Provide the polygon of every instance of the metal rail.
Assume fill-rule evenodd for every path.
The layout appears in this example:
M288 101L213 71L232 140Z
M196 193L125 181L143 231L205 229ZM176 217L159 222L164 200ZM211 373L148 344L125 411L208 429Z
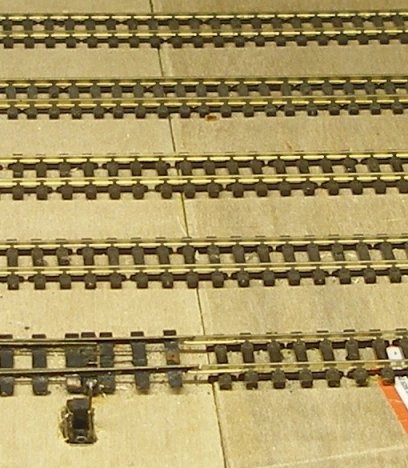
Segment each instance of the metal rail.
M174 240L168 239L144 239L136 238L125 240L110 239L96 240L92 239L18 242L13 240L0 242L0 281L7 284L9 289L19 289L21 283L32 283L36 289L45 289L49 283L57 283L62 289L70 289L74 282L83 283L86 288L95 289L99 283L108 283L113 288L121 288L125 282L133 282L138 288L147 288L151 282L158 282L165 288L172 288L178 281L192 288L198 288L201 282L208 282L221 289L227 281L233 281L241 287L249 287L252 283L272 286L283 280L294 286L301 284L302 280L308 279L317 285L323 285L329 280L337 280L342 284L350 284L354 278L361 278L367 283L375 283L379 277L386 276L392 282L403 282L408 274L408 237L404 234L400 236L349 237L309 238L299 239L287 237L273 239L264 237L246 238L241 237L196 239L188 238Z
M160 118L167 118L172 114L177 114L182 118L189 118L196 114L203 118L213 113L230 118L235 112L249 118L259 112L271 117L280 114L293 117L298 112L305 112L312 117L323 111L335 116L343 111L355 116L364 110L376 115L387 109L396 114L402 114L408 106L408 78L404 76L377 76L343 77L254 78L162 78L140 79L50 80L9 80L0 82L0 114L10 119L15 119L22 115L29 119L35 119L42 115L56 120L64 114L80 120L86 113L96 118L123 118L129 115L138 118L146 118L150 113Z
M387 384L393 384L395 376L408 375L408 330L403 328L391 331L381 330L332 332L322 331L314 333L281 333L192 336L177 335L176 330L165 330L162 336L144 336L143 332L132 332L130 337L115 337L110 333L70 333L63 339L49 339L44 335L35 335L30 339L16 339L9 335L0 335L0 395L5 396L13 395L16 383L31 383L35 395L47 395L51 384L64 383L68 392L90 394L115 393L117 383L134 383L139 391L147 392L152 384L167 381L172 389L181 389L184 384L216 383L224 390L232 388L233 382L244 382L248 389L258 388L259 381L270 381L275 388L284 388L288 381L299 381L302 387L311 388L315 380L325 380L329 387L339 387L342 379L350 379L360 386L368 385L371 378L379 377ZM14 367L17 356L32 356L32 368ZM387 350L389 346L397 347L403 358L396 361L388 359Z
M94 200L99 194L106 194L112 199L119 199L127 194L136 199L142 199L148 191L159 192L163 198L170 198L176 193L182 193L188 198L194 198L199 192L216 199L223 191L237 197L243 197L245 192L254 192L261 197L275 191L283 196L290 196L293 191L301 191L306 195L314 195L318 189L337 196L341 190L349 190L354 194L360 194L370 188L376 193L382 194L392 187L402 193L408 193L408 173L405 168L408 163L408 153L403 151L387 152L378 151L363 153L268 153L180 154L132 155L108 155L10 156L0 157L0 194L10 194L14 200L21 200L26 195L34 195L41 201L56 193L67 201L79 194Z
M159 14L154 15L112 14L34 14L26 15L4 14L0 16L0 43L5 49L21 45L29 49L41 44L50 49L60 45L72 48L82 45L93 48L105 45L112 48L123 46L138 47L144 45L159 49L164 43L179 48L189 45L199 48L211 43L216 47L223 47L228 44L243 47L249 42L261 47L270 42L282 47L291 41L299 46L305 46L310 42L317 42L320 46L333 42L346 46L351 40L363 45L375 40L382 44L387 44L393 41L408 43L407 25L408 21L408 11L394 11L366 11L317 13L207 14L177 14L173 15Z

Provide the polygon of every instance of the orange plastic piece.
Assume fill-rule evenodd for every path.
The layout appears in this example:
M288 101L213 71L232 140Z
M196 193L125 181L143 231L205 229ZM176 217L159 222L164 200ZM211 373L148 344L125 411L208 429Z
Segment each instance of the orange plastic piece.
M408 410L403 403L393 385L385 385L379 380L378 384L380 387L388 402L392 408L395 415L407 435L408 435Z

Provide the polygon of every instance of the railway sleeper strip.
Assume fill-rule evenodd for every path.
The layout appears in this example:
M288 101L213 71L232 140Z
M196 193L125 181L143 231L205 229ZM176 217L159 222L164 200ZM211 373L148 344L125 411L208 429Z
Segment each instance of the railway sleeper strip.
M125 45L135 48L145 45L155 48L159 48L166 44L178 49L187 45L199 48L211 43L214 47L223 47L230 44L237 47L245 47L249 42L260 48L271 42L279 46L285 46L290 42L302 47L313 41L323 46L335 41L338 45L346 45L351 41L364 45L376 40L381 44L388 44L393 40L404 44L408 43L408 11L394 11L375 11L295 13L195 14L153 15L114 14L98 15L90 14L50 15L46 14L24 15L4 14L0 16L0 45L7 49L20 45L26 48L33 48L39 45L51 48L61 45L72 48L82 45L92 48L103 46L115 48Z
M315 116L323 111L335 116L344 111L354 116L365 110L377 115L386 110L398 114L403 114L408 106L408 80L406 76L361 76L363 77L300 78L191 78L122 80L118 79L72 80L10 80L0 83L0 114L10 119L16 119L23 116L28 119L35 119L41 116L57 119L65 115L77 120L87 115L97 119L108 117L120 119L129 116L143 119L151 114L164 119L174 114L186 119L196 115L204 118L211 114L218 114L226 118L238 113L250 118L259 112L271 117L280 114L290 117L304 111L310 116Z
M16 383L31 383L34 395L49 395L51 384L63 384L68 392L94 396L101 393L110 394L116 391L118 383L133 383L140 392L148 392L152 384L166 382L174 390L180 390L184 384L217 383L221 390L230 390L235 382L243 382L247 389L257 389L259 382L268 381L277 389L285 388L288 381L298 381L302 388L311 388L314 381L323 380L331 387L339 387L342 379L352 380L359 386L366 386L373 377L380 378L385 384L392 385L396 376L408 376L408 330L404 328L391 331L373 329L365 332L350 330L333 333L327 331L305 334L298 332L282 334L278 333L201 336L179 336L175 330L165 330L162 336L146 336L140 331L131 332L130 337L114 337L110 332L103 332L98 335L93 332L67 333L64 339L49 339L43 334L33 335L31 339L15 339L12 335L0 334L0 396L13 396ZM388 359L387 350L390 346L397 348L402 358L396 361ZM15 364L27 356L31 358L32 368L19 367Z
M254 282L273 287L278 281L286 281L292 286L300 285L302 280L309 279L316 285L324 285L329 279L338 280L340 284L349 284L360 278L367 283L374 283L381 277L387 277L391 283L404 282L408 274L408 238L405 234L394 237L384 235L371 237L359 236L344 238L334 236L324 239L310 237L303 239L285 237L274 239L259 236L255 238L232 237L228 239L219 238L166 240L161 238L149 240L134 238L126 240L109 239L101 240L58 240L50 242L35 240L24 243L11 240L0 243L0 282L17 291L22 283L30 283L38 290L44 289L51 283L57 283L61 289L70 289L74 283L82 283L86 289L94 289L102 283L108 283L112 289L121 289L125 282L132 282L139 288L147 288L152 283L159 283L164 288L172 288L178 283L183 283L190 288L196 288L205 281L217 288L223 288L227 282L233 281L240 287L249 287Z
M408 173L395 173L386 172L382 173L334 175L315 175L311 174L266 176L261 175L241 176L176 176L152 178L136 177L105 177L83 178L18 179L0 180L0 194L8 196L17 201L23 200L27 196L35 196L37 200L45 200L56 194L64 200L71 200L80 195L89 200L95 200L102 195L106 196L113 200L119 200L126 195L135 200L143 200L148 192L158 193L164 199L169 199L178 194L182 194L188 199L193 199L201 193L210 198L219 198L221 193L231 194L235 198L242 198L248 192L254 193L259 197L265 197L272 193L276 193L282 196L291 196L294 191L300 191L306 196L314 196L317 191L323 191L333 196L339 195L341 191L350 191L354 195L362 195L365 191L370 190L377 194L386 194L389 189L395 189L402 194L408 193Z
M15 155L0 157L0 194L11 195L13 200L22 200L27 195L33 195L39 200L47 200L50 195L59 194L63 200L72 200L75 195L82 194L88 199L95 199L103 193L113 200L120 199L125 195L142 200L149 191L160 193L162 199L170 199L174 194L181 193L187 198L193 198L198 194L206 194L211 198L218 198L223 191L237 198L244 196L245 192L253 192L260 197L266 196L271 192L276 192L283 196L290 196L293 191L301 191L306 195L314 195L317 190L324 190L330 195L338 195L341 190L349 190L357 196L369 188L378 194L385 194L389 188L397 189L401 193L408 193L408 173L405 168L408 163L408 152L394 152L380 151L375 153L311 154L306 153L280 154L263 154L259 153L237 154L230 153L201 155L175 154L122 156L118 155L78 156L69 155L51 156L21 156Z

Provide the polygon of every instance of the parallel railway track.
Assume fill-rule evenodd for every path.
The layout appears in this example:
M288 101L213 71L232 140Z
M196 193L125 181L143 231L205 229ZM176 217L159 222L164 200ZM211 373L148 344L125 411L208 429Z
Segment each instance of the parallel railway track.
M216 288L223 288L228 282L245 288L254 285L274 286L277 282L284 281L293 286L299 285L306 279L317 285L324 285L328 280L348 284L360 279L367 283L374 283L381 277L387 277L392 284L405 281L408 274L408 235L392 237L384 235L371 237L357 236L348 238L333 236L322 239L310 237L300 239L287 237L272 239L263 237L247 238L240 237L195 239L189 238L174 240L161 238L150 240L135 238L124 240L111 239L99 240L84 239L80 240L30 241L25 243L11 240L0 243L0 281L10 289L17 290L23 282L32 284L35 289L44 289L51 283L56 283L62 289L70 289L73 283L82 283L86 289L94 289L104 283L115 289L121 289L125 283L132 283L139 288L146 288L153 283L158 283L164 288L173 288L178 282L194 289L206 282Z
M44 201L54 195L69 201L79 194L93 200L104 195L112 199L120 199L127 196L136 199L143 199L148 192L159 193L162 198L168 199L179 192L187 198L194 198L201 193L215 199L223 192L239 198L250 192L262 197L274 192L286 197L299 191L309 196L321 191L337 196L340 192L350 192L355 195L361 194L368 190L381 194L392 188L402 193L408 193L408 152L398 151L355 153L351 152L335 153L247 153L201 154L102 155L16 156L0 157L0 195L10 195L14 200L21 200L30 195Z
M98 119L109 118L119 119L129 116L142 119L154 114L157 118L167 118L173 114L187 119L194 115L205 117L213 113L226 118L238 113L249 118L259 113L269 116L293 116L300 112L314 117L322 111L334 116L344 112L354 116L363 111L376 115L384 111L401 114L408 108L408 76L342 76L336 77L253 78L249 77L213 78L186 78L106 79L102 78L65 80L57 79L37 79L29 80L11 79L0 82L0 115L10 119L24 118L35 119L42 117L58 119L64 115L78 120L86 116Z
M162 336L144 336L143 332L132 332L130 337L115 337L110 333L67 333L64 339L50 339L43 335L38 334L29 339L16 339L9 335L0 335L0 395L9 396L14 394L16 383L31 384L34 395L45 395L49 393L51 384L64 382L68 392L89 394L114 393L118 384L132 384L143 393L149 391L151 384L167 382L172 389L179 390L184 384L217 383L222 390L229 390L238 382L244 383L247 389L257 389L259 382L268 381L276 388L283 389L289 381L298 381L303 388L311 388L315 381L326 381L329 387L339 387L343 379L349 379L359 386L367 386L372 378L380 377L385 384L392 384L396 376L408 376L408 329L398 329L393 331L373 330L361 332L352 330L336 333L324 331L308 334L298 332L283 334L279 333L201 336L179 336L175 330L165 330ZM396 346L403 357L399 360L390 360L386 351L389 346ZM26 367L14 365L23 361L32 364Z
M311 42L316 42L320 45L326 45L332 42L343 45L353 42L360 44L367 44L374 41L384 45L393 42L408 43L408 11L355 11L354 12L304 13L186 14L179 15L153 14L138 15L128 14L60 14L56 15L40 14L26 15L4 14L0 16L0 45L7 49L19 46L33 48L40 45L50 48L61 46L72 48L82 45L92 48L103 46L114 48L126 46L135 48L146 45L157 49L166 44L176 48L191 46L200 48L210 44L216 47L232 46L243 47L249 43L262 47L270 43L282 46L293 43L299 46L305 46Z

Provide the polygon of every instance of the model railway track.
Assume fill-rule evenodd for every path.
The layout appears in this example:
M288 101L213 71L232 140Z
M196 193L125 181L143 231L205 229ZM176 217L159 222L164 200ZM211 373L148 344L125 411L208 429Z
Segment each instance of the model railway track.
M257 335L179 336L175 330L165 330L162 336L145 337L143 332L132 332L130 337L113 337L111 333L69 333L62 339L49 339L44 335L33 335L32 339L15 339L10 335L0 335L0 395L7 396L13 395L16 382L31 383L35 395L47 395L50 384L65 382L67 390L72 393L98 394L115 392L117 383L134 383L139 391L148 391L152 383L167 381L171 388L180 389L184 383L218 383L221 390L231 389L234 382L244 382L247 389L256 389L260 381L270 381L275 388L284 388L288 381L299 381L302 388L311 388L315 380L325 380L329 387L339 387L342 379L350 379L360 386L366 386L372 377L379 377L387 384L392 384L395 377L408 375L408 329L400 329L393 331L372 330L367 332L346 331L338 333L320 332L313 334L292 333L288 334L269 333ZM403 359L395 361L388 358L387 351L388 346L397 347ZM31 361L31 367L15 367L15 362L28 357Z
M9 80L0 82L0 114L10 119L16 119L23 116L29 119L35 119L41 116L57 119L64 115L79 119L86 115L101 119L107 117L119 119L131 115L137 118L145 118L151 114L164 119L174 114L187 119L194 115L204 117L215 113L227 118L237 113L249 118L259 112L268 116L282 115L292 116L301 111L313 117L322 111L338 116L342 111L354 116L365 110L376 115L386 110L400 115L408 108L408 76L349 76L349 77L281 78L266 77L262 78L162 78L140 79L48 80Z
M274 43L278 46L284 46L291 42L303 47L310 42L316 42L320 45L326 45L332 42L345 46L351 41L366 45L373 40L385 45L393 41L408 43L408 11L355 11L355 12L259 14L192 14L174 15L90 14L50 15L46 14L24 15L4 14L0 16L0 44L5 48L12 48L19 45L30 48L40 45L50 48L60 45L72 48L82 45L93 48L105 45L112 48L123 46L138 47L145 45L159 49L164 43L179 48L188 45L199 48L209 44L219 48L230 44L237 47L244 47L248 42L262 47L269 43Z
M328 280L337 280L342 284L348 284L360 278L367 283L375 283L379 277L387 277L391 283L403 282L408 274L408 236L396 237L379 236L370 238L361 236L345 238L335 236L324 239L310 237L303 239L288 238L270 239L262 237L248 238L234 237L227 239L217 238L168 240L164 239L146 240L137 238L126 240L107 239L98 241L85 239L76 241L69 240L18 242L13 240L0 243L0 281L15 291L23 283L32 283L35 289L45 289L49 283L56 283L61 289L70 289L73 283L83 283L86 289L94 289L102 283L108 283L112 289L121 289L124 283L133 283L139 288L146 288L152 283L159 283L164 288L173 288L176 283L182 283L191 289L207 282L218 288L223 288L229 281L241 287L248 287L255 283L273 287L277 281L286 281L293 286L301 284L302 280L308 279L317 285L323 285Z
M277 153L267 154L256 153L240 154L175 154L122 156L118 155L94 156L72 156L0 157L0 194L9 194L15 200L20 200L30 194L41 200L45 200L52 194L57 194L65 200L70 200L79 193L89 199L94 199L103 193L116 200L128 195L135 199L143 199L146 193L151 191L160 193L162 198L167 199L180 192L187 198L193 198L198 194L205 194L214 199L224 192L240 198L247 192L252 192L261 197L275 191L283 196L290 196L293 191L301 191L306 195L313 195L321 189L331 195L338 195L342 189L357 195L368 189L380 194L386 193L387 189L393 188L402 193L408 193L408 152L385 152L353 153L347 152L338 154Z

